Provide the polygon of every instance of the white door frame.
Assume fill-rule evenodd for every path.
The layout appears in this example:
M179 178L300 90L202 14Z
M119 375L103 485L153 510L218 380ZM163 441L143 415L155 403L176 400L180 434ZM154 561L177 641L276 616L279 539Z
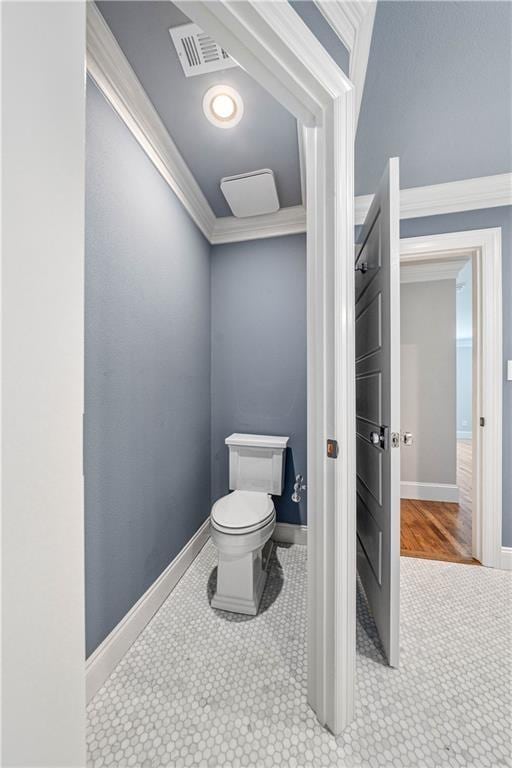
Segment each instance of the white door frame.
M355 590L356 586L355 467L354 286L354 201L353 192L354 124L353 86L289 4L278 2L182 2L175 3L224 47L244 68L303 124L305 135L307 204L307 392L308 458L308 700L321 722L337 735L353 718L355 665ZM337 439L340 449L339 459L327 457L328 438Z
M492 228L401 239L400 261L406 262L471 258L473 266L473 325L474 329L473 362L473 526L473 556L486 566L502 568L502 391L502 295L501 228ZM485 418L484 428L479 425L480 416Z

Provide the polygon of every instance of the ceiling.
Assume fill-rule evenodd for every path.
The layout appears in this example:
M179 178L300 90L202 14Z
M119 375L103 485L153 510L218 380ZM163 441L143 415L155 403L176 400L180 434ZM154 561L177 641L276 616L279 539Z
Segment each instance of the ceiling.
M170 2L123 1L97 2L98 7L217 217L230 216L231 212L220 190L219 184L221 177L267 168L274 171L281 207L300 205L301 195L297 126L295 118L240 67L186 78L168 32L169 28L189 22L188 18ZM209 123L202 110L203 95L210 86L218 83L229 84L240 93L244 102L244 118L235 128L228 130L221 129Z

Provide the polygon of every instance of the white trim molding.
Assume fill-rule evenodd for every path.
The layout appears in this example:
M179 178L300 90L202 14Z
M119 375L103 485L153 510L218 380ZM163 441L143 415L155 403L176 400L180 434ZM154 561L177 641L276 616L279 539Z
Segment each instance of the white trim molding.
M117 665L177 584L203 547L209 537L209 517L176 557L134 605L86 661L86 697L89 702L114 670Z
M276 523L273 535L273 540L277 542L283 543L303 545L307 545L307 526L298 524Z
M501 552L501 568L504 570L512 570L512 547L507 547L503 546Z
M401 190L400 219L424 217L465 211L512 205L512 173L494 175ZM363 223L373 199L373 195L356 196L355 207L355 222L358 226Z
M407 283L426 282L451 279L455 280L458 274L468 261L468 257L464 259L430 260L432 261L405 263L401 264L400 273L400 282L404 284Z
M243 241L302 233L306 232L306 212L304 207L301 205L284 208L274 213L246 218L226 217L220 217L216 219L210 241L211 245Z
M404 499L458 503L459 499L459 490L456 484L437 483L410 481L401 481L400 488L401 498Z
M338 36L349 53L349 76L354 85L355 93L355 121L357 125L363 93L370 50L377 3L371 0L355 0L348 2L341 0L314 0L317 6L334 31Z
M501 228L492 228L401 239L401 263L434 259L460 259L462 255L471 257L473 265L473 303L474 313L473 352L474 357L473 460L473 556L487 567L501 567L502 507L502 390L503 386L502 307L502 277ZM485 421L483 427L479 426L481 416Z

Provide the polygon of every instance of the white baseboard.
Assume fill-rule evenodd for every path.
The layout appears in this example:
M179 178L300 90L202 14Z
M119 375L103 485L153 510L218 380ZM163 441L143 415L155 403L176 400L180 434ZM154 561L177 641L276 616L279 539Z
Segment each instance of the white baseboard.
M307 526L301 525L282 523L276 523L273 538L277 542L294 544L307 545Z
M457 431L456 435L457 439L461 439L468 440L472 439L472 431Z
M182 577L206 542L209 536L209 516L191 539L162 573L86 661L86 696L88 702L101 687L156 612Z
M502 547L501 552L501 569L506 570L512 570L512 547Z
M427 483L411 481L402 481L400 485L401 489L401 498L431 501L441 501L458 503L459 499L459 490L457 485L453 484L445 484Z

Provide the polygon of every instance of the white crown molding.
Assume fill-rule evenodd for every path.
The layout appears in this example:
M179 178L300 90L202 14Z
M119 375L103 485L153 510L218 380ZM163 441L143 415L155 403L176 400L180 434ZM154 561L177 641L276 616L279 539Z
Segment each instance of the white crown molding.
M210 241L212 245L280 236L302 233L306 232L306 212L304 207L302 205L284 208L274 213L247 218L223 217L217 218Z
M198 227L209 241L215 223L215 216L207 200L166 129L154 107L101 14L93 2L88 2L87 7L87 70L105 96L125 123L188 212Z
M448 259L446 260L418 262L405 262L401 264L400 271L400 283L407 283L424 282L442 280L456 279L460 270L467 264L467 259Z
M349 53L349 76L354 85L355 91L355 120L357 125L364 87L372 37L376 7L376 3L371 0L360 0L353 2L345 2L341 0L315 0L317 7L345 46Z
M508 173L434 185L401 190L400 219L426 217L444 214L512 205L512 173ZM215 244L306 232L306 215L303 206L295 206L264 217L255 217L251 219L237 219L233 217L224 217L216 220L213 235L210 241ZM374 195L366 195L355 197L355 222L358 226L363 223ZM466 257L464 252L450 254L451 256Z
M110 675L134 642L158 610L204 546L210 535L209 516L185 546L128 612L86 661L86 698L89 702Z
M401 196L400 215L401 219L415 218L503 206L512 205L512 173L505 173L496 175L401 190ZM363 223L373 199L373 195L356 196L355 203L355 222L358 226Z

